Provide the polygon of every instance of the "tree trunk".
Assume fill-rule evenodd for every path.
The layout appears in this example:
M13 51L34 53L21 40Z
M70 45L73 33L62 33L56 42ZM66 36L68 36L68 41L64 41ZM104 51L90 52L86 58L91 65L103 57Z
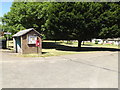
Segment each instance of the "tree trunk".
M81 49L81 44L82 40L78 40L78 49Z
M67 39L67 45L69 41Z

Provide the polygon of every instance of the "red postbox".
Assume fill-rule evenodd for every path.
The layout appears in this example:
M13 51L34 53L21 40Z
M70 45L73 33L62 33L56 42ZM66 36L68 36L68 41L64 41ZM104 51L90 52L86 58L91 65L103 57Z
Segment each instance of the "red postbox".
M36 40L36 46L39 47L40 45L40 41L38 40Z

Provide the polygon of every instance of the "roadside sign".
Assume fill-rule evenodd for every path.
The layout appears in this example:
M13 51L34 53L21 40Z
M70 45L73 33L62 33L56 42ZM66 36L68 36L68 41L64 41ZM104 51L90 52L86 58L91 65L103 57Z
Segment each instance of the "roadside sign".
M11 35L13 33L8 32L4 32L4 34Z

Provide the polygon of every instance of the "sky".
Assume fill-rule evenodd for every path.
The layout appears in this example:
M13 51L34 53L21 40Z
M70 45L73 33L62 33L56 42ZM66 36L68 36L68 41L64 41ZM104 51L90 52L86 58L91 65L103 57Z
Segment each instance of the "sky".
M12 4L12 2L5 2L2 0L2 3L1 0L0 1L0 17L1 17L6 13L10 11L10 8Z

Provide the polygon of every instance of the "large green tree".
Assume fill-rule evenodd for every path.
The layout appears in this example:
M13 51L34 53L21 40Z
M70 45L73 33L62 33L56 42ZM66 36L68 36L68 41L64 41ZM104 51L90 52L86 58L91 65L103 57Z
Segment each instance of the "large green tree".
M89 40L97 36L100 30L99 29L100 20L98 19L101 13L99 12L101 9L102 5L99 3L77 2L78 3L73 2L75 3L66 2L68 3L51 3L51 5L48 10L48 14L49 14L44 26L47 28L45 28L47 32L47 33L52 34L48 36L52 36L49 38L58 39L65 39L72 40L70 39L78 40L78 47L81 47L81 42L84 40Z
M100 12L102 12L99 18L100 20L100 32L98 36L100 38L116 38L120 37L120 26L119 28L120 24L120 21L119 23L120 19L120 13L119 15L120 11L120 7L119 3L102 3L102 11Z
M119 4L117 3L107 3L87 2L60 2L62 3L54 2L13 2L10 12L4 15L3 21L5 22L6 30L10 30L13 34L20 30L26 29L31 27L34 28L41 33L48 39L52 39L59 40L63 39L70 40L78 40L78 47L81 47L81 42L84 40L89 40L93 38L108 38L119 37L120 35L120 30L118 26L119 22L118 23L119 19L120 15L119 16L120 11Z
M117 3L101 3L79 2L75 3L65 2L67 3L63 2L65 3L51 3L51 4L48 9L48 16L44 25L44 27L46 31L48 36L47 38L58 39L66 39L70 40L73 39L78 40L78 47L81 47L81 42L84 40L89 40L93 38L110 38L119 37L120 35L120 28L118 27L119 21L118 23L119 19L120 15L119 16L120 11L119 4Z
M41 29L41 25L44 24L45 17L44 16L46 15L43 15L47 12L45 8L46 8L49 3L44 3L40 2L42 3L38 2L40 3L36 2L13 2L13 3L10 9L10 13L9 11L8 13L4 15L3 21L5 22L5 26L8 28L12 28L10 29L9 29L13 34L19 31L20 30L26 29L29 28L34 28L39 31L42 32L40 31Z

